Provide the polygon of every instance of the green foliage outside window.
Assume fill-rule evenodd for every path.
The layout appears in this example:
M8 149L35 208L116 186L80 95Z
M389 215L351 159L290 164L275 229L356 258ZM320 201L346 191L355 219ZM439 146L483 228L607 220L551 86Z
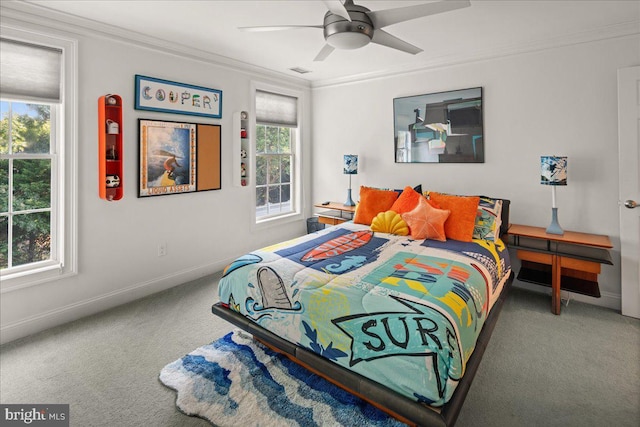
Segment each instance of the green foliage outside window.
M50 259L51 237L51 160L50 156L51 134L50 106L46 105L1 101L0 106L0 257L0 269ZM11 256L9 249L11 244Z
M292 136L295 129L284 127L256 125L256 208L267 207L265 214L276 212L291 211L291 205L283 209L283 205L291 201Z

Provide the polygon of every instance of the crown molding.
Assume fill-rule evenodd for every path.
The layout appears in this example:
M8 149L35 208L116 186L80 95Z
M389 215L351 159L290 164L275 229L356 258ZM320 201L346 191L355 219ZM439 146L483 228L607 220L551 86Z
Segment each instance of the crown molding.
M431 58L421 64L411 67L404 65L377 72L358 74L341 78L312 81L312 88L315 89L359 83L367 81L412 74L425 71L472 63L560 48L576 45L601 41L610 39L631 37L640 35L640 19L622 23L595 28L591 30L524 43L512 43L497 47L493 47L480 51L476 50L471 54L466 53L449 55Z
M344 77L315 80L310 80L265 68L177 43L153 38L137 32L126 30L96 21L86 19L51 10L24 0L3 0L0 6L1 11L0 20L10 18L60 31L84 36L105 38L203 62L262 79L269 78L287 82L298 88L317 89L359 83L367 81L412 74L437 69L484 61L610 39L629 37L640 35L640 20L636 20L594 28L590 30L524 43L508 43L478 51L458 53L431 58L414 66L397 66L374 72L356 74Z
M92 20L63 13L21 0L1 1L0 6L0 20L4 25L6 18L21 22L51 29L60 32L70 33L79 36L94 37L118 41L122 43L194 60L221 67L234 72L241 72L255 78L272 78L280 82L284 81L298 88L310 88L311 84L308 80L272 70L170 41L161 40L133 31L127 30Z

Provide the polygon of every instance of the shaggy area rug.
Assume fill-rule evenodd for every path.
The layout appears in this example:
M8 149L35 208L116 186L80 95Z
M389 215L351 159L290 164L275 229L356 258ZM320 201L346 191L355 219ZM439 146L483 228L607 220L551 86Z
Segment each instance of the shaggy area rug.
M378 409L292 362L287 358L270 350L253 340L251 336L241 331L236 330L217 341L199 348L162 369L159 378L162 383L177 392L176 405L180 411L187 415L200 417L218 426L405 426Z

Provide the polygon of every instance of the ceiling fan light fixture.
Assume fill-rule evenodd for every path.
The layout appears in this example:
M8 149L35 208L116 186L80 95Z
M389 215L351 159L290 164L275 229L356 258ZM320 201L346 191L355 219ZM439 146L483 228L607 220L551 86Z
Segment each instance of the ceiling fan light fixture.
M360 48L368 44L372 40L367 34L356 32L345 32L343 33L335 33L331 35L327 36L326 41L329 45L335 48L342 49L355 49Z
M313 62L325 60L332 51L336 49L354 50L366 46L370 42L415 55L424 50L384 31L384 27L406 21L470 6L470 0L449 0L433 1L412 6L408 6L372 11L366 7L354 4L354 0L325 0L324 2L328 9L324 16L323 25L296 25L274 26L242 27L242 29L252 31L282 30L304 28L322 28L326 43L315 57Z

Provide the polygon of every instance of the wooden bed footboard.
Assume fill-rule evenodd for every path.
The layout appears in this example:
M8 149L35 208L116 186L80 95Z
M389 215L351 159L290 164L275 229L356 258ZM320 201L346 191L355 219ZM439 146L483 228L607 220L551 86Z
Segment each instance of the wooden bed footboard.
M295 362L342 388L368 402L403 422L415 426L451 427L455 424L465 399L479 366L513 281L513 272L504 285L500 296L490 313L478 337L475 349L467 363L465 373L449 401L440 408L433 407L413 401L382 385L340 366L317 354L283 339L270 332L219 302L212 306L212 312L216 315L251 334L258 340L273 350L285 355Z

